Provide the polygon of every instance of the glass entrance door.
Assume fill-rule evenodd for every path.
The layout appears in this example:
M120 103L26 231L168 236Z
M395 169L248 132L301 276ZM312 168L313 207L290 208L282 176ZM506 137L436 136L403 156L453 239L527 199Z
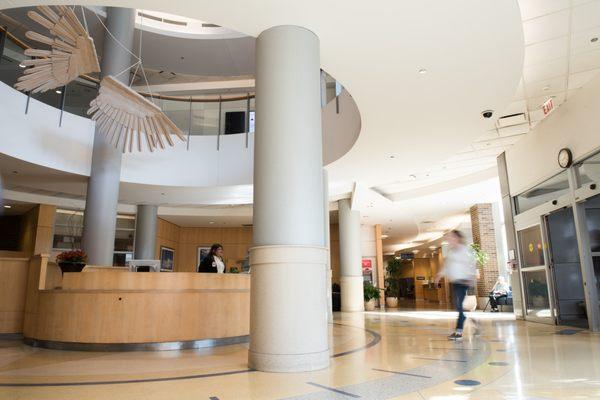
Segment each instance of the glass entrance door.
M580 258L574 217L572 207L567 207L553 212L545 217L549 246L548 251L550 271L553 279L554 294L557 320L558 324L587 328L588 324Z
M535 225L519 231L518 236L521 259L521 269L525 300L525 319L533 321L554 324L555 322L550 295L548 273L548 269L545 260L544 243L542 239L542 232L541 225Z

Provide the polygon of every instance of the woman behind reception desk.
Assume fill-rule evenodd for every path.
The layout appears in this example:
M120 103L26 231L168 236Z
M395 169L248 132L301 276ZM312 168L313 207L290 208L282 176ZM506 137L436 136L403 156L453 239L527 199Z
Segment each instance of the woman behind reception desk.
M199 273L224 273L225 267L223 260L223 247L219 244L213 244L210 249L209 253L200 263L198 270Z

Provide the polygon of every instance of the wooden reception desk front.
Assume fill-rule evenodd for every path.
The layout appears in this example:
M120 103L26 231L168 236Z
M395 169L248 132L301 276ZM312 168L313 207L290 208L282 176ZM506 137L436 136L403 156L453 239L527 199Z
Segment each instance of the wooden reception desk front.
M120 345L124 350L147 349L163 349L201 347L222 343L238 343L246 340L249 333L250 276L246 274L151 273L136 273L118 269L93 268L79 273L65 273L61 280L59 268L47 262L47 256L33 257L30 266L25 310L24 335L26 342L45 347L102 350L102 345L115 351Z

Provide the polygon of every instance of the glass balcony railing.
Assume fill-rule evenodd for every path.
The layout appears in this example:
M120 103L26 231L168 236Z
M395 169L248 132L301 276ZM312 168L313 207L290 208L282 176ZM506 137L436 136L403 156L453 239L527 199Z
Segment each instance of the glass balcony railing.
M185 136L242 134L254 132L255 101L253 92L241 95L213 96L209 97L205 96L181 97L154 95L150 99L184 132ZM90 77L80 77L63 88L59 88L42 93L28 95L32 98L51 106L72 114L88 118L87 112L90 103L98 94L98 80ZM21 62L27 58L24 54L27 45L0 27L0 37L5 34L4 47L0 49L0 81L12 87L17 81L18 77L22 75L23 69ZM324 104L338 99L342 86L327 74L323 73ZM28 101L27 107L31 107Z

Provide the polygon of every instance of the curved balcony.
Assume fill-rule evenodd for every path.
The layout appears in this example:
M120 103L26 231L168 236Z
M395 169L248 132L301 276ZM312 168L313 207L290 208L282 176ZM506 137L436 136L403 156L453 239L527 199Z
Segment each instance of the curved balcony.
M198 97L153 96L152 100L168 115L189 138L186 144L175 139L175 146L150 153L127 153L123 158L121 181L135 184L195 187L246 185L252 183L254 124L254 95L249 93L244 96ZM5 123L0 136L0 153L38 165L78 175L89 176L95 123L86 116L89 102L97 95L98 81L88 77L80 78L60 90L33 95L24 94L12 88L22 69L19 65L24 58L23 50L27 46L9 34L0 69L0 116ZM359 111L352 97L331 80L323 96L323 157L325 166L346 154L357 140L361 125ZM227 126L225 117L231 112L244 113L243 128Z

